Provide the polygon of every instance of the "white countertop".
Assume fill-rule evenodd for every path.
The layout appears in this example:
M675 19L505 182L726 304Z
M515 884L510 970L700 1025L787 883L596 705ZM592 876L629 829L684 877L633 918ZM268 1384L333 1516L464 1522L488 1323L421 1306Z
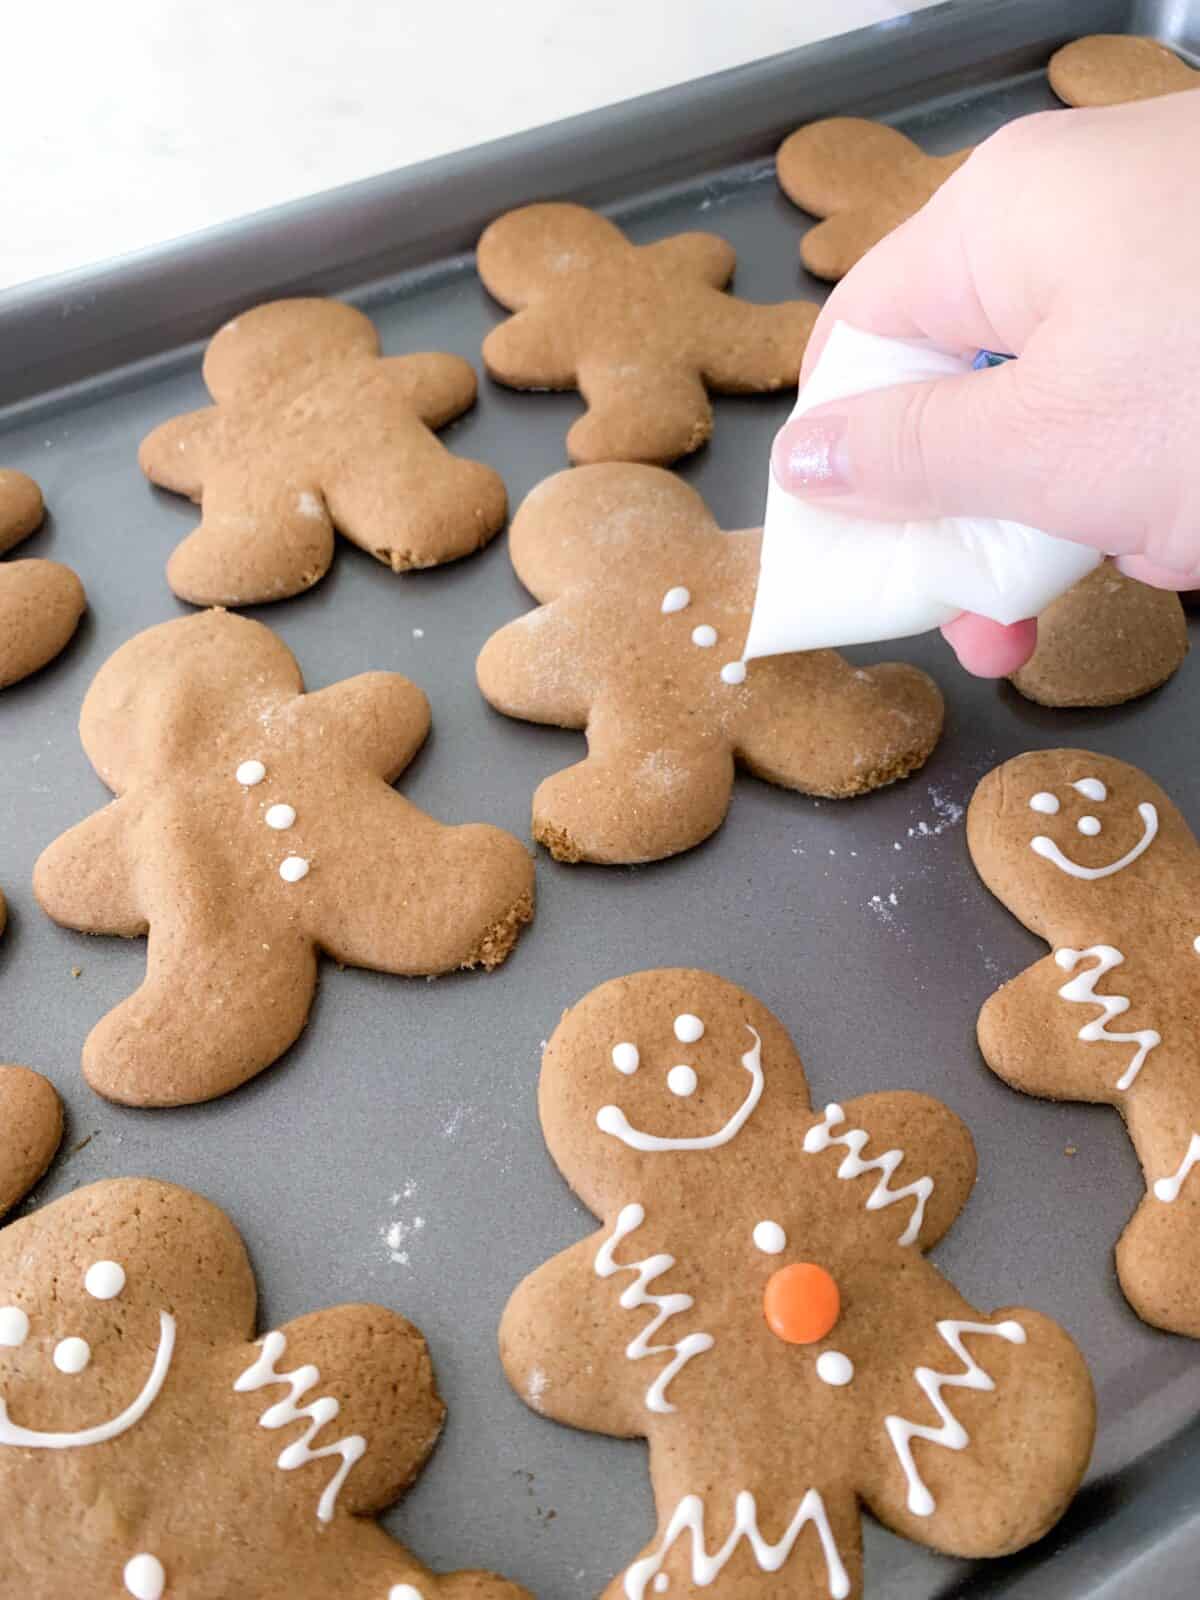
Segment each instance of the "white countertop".
M933 0L559 0L214 0L30 0L5 17L0 132L8 220L0 250L0 288L108 258L278 203L915 10Z

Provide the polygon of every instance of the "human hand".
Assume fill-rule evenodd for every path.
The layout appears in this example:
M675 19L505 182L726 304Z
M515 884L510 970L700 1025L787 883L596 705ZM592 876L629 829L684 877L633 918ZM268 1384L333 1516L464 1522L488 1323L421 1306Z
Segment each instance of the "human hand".
M1116 554L1123 572L1159 587L1200 586L1200 170L1188 155L1200 137L1200 91L1115 108L1041 113L1013 122L988 139L915 216L876 246L831 293L804 356L803 383L836 321L891 337L928 337L954 349L1010 351L1021 359L959 377L899 386L828 404L786 425L774 443L772 470L786 490L881 519L980 514L1019 521ZM1033 653L1036 621L1007 627L964 613L942 630L966 668L987 677L1011 673Z

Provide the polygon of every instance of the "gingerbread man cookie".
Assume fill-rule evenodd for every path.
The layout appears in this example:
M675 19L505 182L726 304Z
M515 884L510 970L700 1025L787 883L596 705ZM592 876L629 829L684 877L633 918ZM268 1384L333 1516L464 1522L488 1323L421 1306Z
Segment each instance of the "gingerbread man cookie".
M735 268L735 249L717 235L693 232L635 247L615 224L594 211L575 204L536 204L503 215L486 229L477 246L478 272L491 295L517 314L491 331L483 345L483 359L491 377L515 389L579 390L589 409L567 434L567 451L574 463L624 460L666 464L699 448L710 438L713 422L708 392L739 394L773 391L796 385L803 351L820 307L807 301L757 306L725 292Z
M829 649L741 663L759 569L760 532L723 533L696 492L668 472L643 465L601 465L565 471L530 493L512 524L509 549L518 575L542 606L493 635L478 659L478 679L485 697L508 716L586 730L589 753L584 762L548 778L533 797L533 833L559 860L628 863L664 858L699 843L719 826L729 806L735 762L769 782L823 796L857 795L905 776L927 760L942 724L942 698L933 682L914 667L891 663L863 671Z
M70 569L50 560L34 559L0 563L0 689L23 679L53 660L71 639L86 608L86 596L79 580ZM41 527L46 512L41 492L34 480L17 471L0 469L0 554L9 551Z
M975 1180L974 1146L964 1126L941 1104L917 1093L878 1093L812 1113L801 1064L781 1023L746 991L700 971L658 970L607 982L566 1013L544 1054L538 1106L553 1160L602 1227L533 1273L514 1293L501 1323L500 1352L511 1383L533 1408L573 1427L648 1440L658 1528L646 1550L604 1592L607 1600L686 1595L717 1582L727 1600L861 1594L860 1501L900 1535L942 1551L973 1556L1006 1554L1041 1536L1061 1515L1084 1474L1095 1424L1091 1384L1080 1353L1053 1321L1025 1308L978 1312L922 1256L954 1222Z
M430 728L424 693L400 675L371 672L306 695L295 658L270 629L217 610L150 628L123 646L102 668L84 701L80 733L93 767L119 798L59 838L36 863L34 889L40 904L56 921L83 932L149 936L147 977L138 991L96 1025L83 1050L84 1075L98 1092L126 1103L167 1105L203 1100L232 1089L274 1061L294 1041L306 1022L316 983L318 949L342 963L398 974L426 975L503 962L532 913L534 864L512 836L488 826L445 827L388 787L412 760Z
M1104 562L1050 605L1039 617L1037 645L1034 655L1010 680L1024 697L1051 707L1106 706L1123 703L1147 694L1167 681L1182 663L1189 649L1186 616L1178 594L1150 587L1124 576L1110 560Z
M1155 38L1107 33L1084 37L1060 49L1052 56L1048 70L1050 85L1061 100L1071 107L1106 106L1159 97L1166 94L1200 88L1200 73Z
M376 1305L346 1305L300 1317L254 1342L256 1297L253 1273L239 1234L220 1210L193 1193L150 1179L95 1183L9 1226L0 1236L0 1560L7 1594L26 1600L75 1600L84 1595L123 1600L306 1600L522 1600L527 1591L485 1572L436 1576L370 1520L414 1482L438 1437L444 1415L424 1339L408 1321Z
M993 770L979 785L968 811L968 843L974 863L988 889L1051 948L1051 953L1001 989L983 1006L978 1025L979 1044L990 1068L1013 1087L1048 1099L1111 1103L1124 1118L1146 1177L1147 1192L1116 1247L1116 1268L1125 1294L1142 1320L1170 1331L1200 1338L1200 1175L1189 1177L1200 1158L1200 1082L1194 1000L1200 975L1200 852L1189 826L1165 794L1145 773L1116 759L1075 749L1024 754Z
M245 605L283 599L308 589L323 577L332 561L335 530L396 572L435 566L475 552L502 527L507 511L503 481L489 467L451 455L433 434L472 407L477 393L474 370L460 357L433 352L381 358L377 330L363 313L334 300L298 299L264 304L223 325L207 348L202 371L215 405L163 423L142 442L138 460L150 481L201 503L203 520L175 551L166 571L174 593L195 604Z
M62 1107L57 1093L45 1078L25 1067L5 1064L0 1066L0 1216L4 1215L33 1187L49 1166L61 1141L63 1125ZM0 1345L4 1344L2 1333L3 1316L0 1312Z
M916 212L972 153L970 147L944 156L930 156L902 132L885 124L860 118L836 117L814 122L793 132L782 144L777 155L777 176L784 193L799 207L823 220L803 235L799 250L806 269L819 278L836 281L887 234Z

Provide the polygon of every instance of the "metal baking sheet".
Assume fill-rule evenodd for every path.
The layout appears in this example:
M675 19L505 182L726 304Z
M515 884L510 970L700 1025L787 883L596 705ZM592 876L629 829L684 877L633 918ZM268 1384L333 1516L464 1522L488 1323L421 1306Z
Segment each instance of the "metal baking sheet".
M743 778L727 826L691 855L641 870L564 867L540 857L538 919L501 972L424 983L326 966L309 1028L285 1059L242 1090L207 1106L141 1113L97 1100L79 1078L79 1047L90 1025L141 981L145 948L61 931L35 908L29 878L37 850L106 799L75 734L79 702L98 667L134 631L186 611L167 591L163 563L196 514L141 480L135 448L153 423L204 402L193 341L238 307L280 292L343 291L373 312L389 352L438 347L477 360L481 337L499 318L462 252L489 214L526 199L560 193L606 202L639 241L698 226L722 232L738 247L738 290L753 299L821 293L797 266L802 218L776 190L769 153L791 125L833 111L887 114L933 150L953 149L1051 101L1041 69L1054 46L1085 31L1136 29L1200 47L1200 3L959 3L239 223L125 261L0 296L0 457L41 480L53 515L23 552L69 561L85 579L92 610L59 662L0 697L0 878L13 914L0 950L1 1055L46 1070L69 1106L67 1142L36 1203L113 1174L156 1174L212 1196L245 1232L260 1277L263 1327L340 1300L375 1299L409 1314L429 1336L451 1418L431 1465L387 1523L436 1568L491 1564L547 1599L594 1596L653 1531L643 1447L560 1429L528 1412L502 1379L494 1333L507 1294L524 1273L593 1227L545 1154L534 1107L540 1046L563 1008L608 976L663 963L696 964L740 981L776 1010L796 1036L816 1099L911 1085L939 1095L968 1121L980 1149L978 1191L935 1259L979 1306L1025 1302L1059 1317L1085 1348L1098 1383L1101 1432L1088 1484L1059 1528L1034 1550L996 1564L948 1561L866 1525L867 1594L898 1600L1194 1598L1200 1544L1200 1346L1143 1327L1123 1301L1112 1274L1111 1247L1143 1189L1130 1143L1110 1109L1048 1106L1009 1092L982 1067L972 1033L980 1002L1042 949L983 889L966 858L961 810L985 770L1026 747L1080 743L1145 765L1200 820L1200 772L1188 734L1200 663L1195 656L1160 693L1112 712L1049 712L958 672L937 637L856 655L919 661L948 694L946 736L917 778L857 802L819 803ZM489 820L527 837L530 794L541 776L580 756L581 739L497 717L475 691L472 659L492 630L528 607L501 539L475 560L398 580L343 541L330 574L310 595L252 612L286 638L313 688L371 667L402 670L431 694L435 733L401 785L414 801L447 821ZM447 434L452 447L500 467L514 502L564 463L562 437L581 407L576 397L515 395L484 381L477 410ZM767 444L789 405L783 398L718 400L714 443L682 468L728 527L760 515Z

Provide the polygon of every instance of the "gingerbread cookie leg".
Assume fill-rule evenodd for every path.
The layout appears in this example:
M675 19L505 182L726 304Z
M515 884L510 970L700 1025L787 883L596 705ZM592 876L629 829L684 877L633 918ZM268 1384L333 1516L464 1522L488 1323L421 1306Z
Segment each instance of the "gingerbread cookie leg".
M626 360L592 358L580 365L577 384L589 410L567 432L567 450L572 461L578 464L624 461L666 465L698 449L712 434L712 411L705 385L700 375L690 365L658 366L644 373L633 356ZM631 403L631 379L637 379L637 403Z

